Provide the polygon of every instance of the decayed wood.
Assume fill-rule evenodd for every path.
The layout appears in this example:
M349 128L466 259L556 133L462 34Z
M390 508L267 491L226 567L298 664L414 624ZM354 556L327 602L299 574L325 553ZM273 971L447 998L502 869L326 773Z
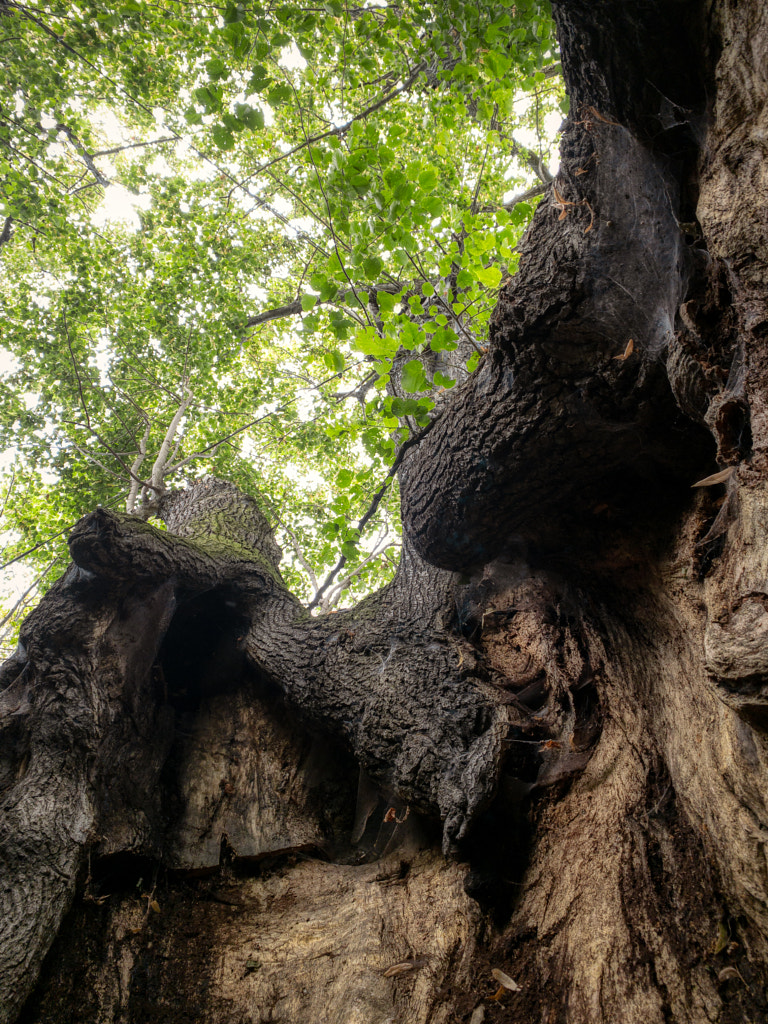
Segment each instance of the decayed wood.
M399 856L359 867L303 860L265 878L234 878L179 884L162 879L155 888L156 911L148 910L148 897L114 894L103 906L79 905L56 951L66 956L66 944L98 929L102 940L92 945L85 976L50 972L33 1016L41 1024L61 1024L61 1007L78 1004L82 1018L112 1024L125 1020L197 1020L231 1024L243 1021L327 1021L331 1024L380 1024L403 1020L416 1024L446 1024L451 1019L453 986L470 984L478 1001L493 988L489 970L475 978L472 964L480 913L462 889L463 870L432 853L422 853L402 868Z

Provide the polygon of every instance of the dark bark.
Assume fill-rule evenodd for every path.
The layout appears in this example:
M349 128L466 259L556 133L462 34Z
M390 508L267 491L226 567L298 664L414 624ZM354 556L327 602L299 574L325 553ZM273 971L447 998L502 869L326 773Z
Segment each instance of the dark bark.
M440 419L401 466L406 551L393 584L348 612L313 619L283 586L272 536L254 501L215 481L165 500L168 533L102 510L83 519L72 536L73 566L25 625L19 654L3 668L0 1020L14 1020L76 893L80 893L21 1020L28 1024L77 1018L85 1022L298 1020L443 1022L484 1019L579 1024L767 1020L768 902L766 771L768 759L767 419L768 263L765 216L768 13L759 1L555 3L572 111L564 135L561 168L522 246L521 269L500 297L486 361L446 402ZM522 987L495 1001L492 968L501 968ZM435 851L437 824L446 850L469 860L467 879ZM161 873L167 869L219 871L206 883ZM724 484L690 490L700 477L731 467ZM355 865L354 835L369 857L383 857L377 867ZM365 769L352 822L356 764ZM189 951L189 934L208 936L203 950Z

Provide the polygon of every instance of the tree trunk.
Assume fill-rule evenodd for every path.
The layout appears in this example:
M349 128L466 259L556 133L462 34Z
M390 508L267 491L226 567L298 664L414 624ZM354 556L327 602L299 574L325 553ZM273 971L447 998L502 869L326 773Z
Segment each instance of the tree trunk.
M768 13L762 3L561 0L554 5L572 111L564 130L561 168L523 244L520 271L499 297L488 354L476 374L454 390L434 428L406 455L401 472L405 551L395 582L350 611L314 618L289 594L278 573L279 551L255 502L218 481L203 482L164 501L168 532L101 510L83 519L70 538L74 564L24 626L19 653L1 670L0 1021L46 1022L428 1022L489 1021L654 1024L768 1020L768 774L768 405L768 170Z

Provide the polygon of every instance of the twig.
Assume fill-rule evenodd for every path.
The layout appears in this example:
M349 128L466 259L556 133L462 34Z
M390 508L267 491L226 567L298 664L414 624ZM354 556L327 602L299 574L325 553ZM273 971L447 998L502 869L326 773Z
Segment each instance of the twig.
M381 485L375 494L366 512L358 523L356 529L361 533L364 528L375 513L384 495L401 464L406 452L412 447L420 443L434 427L442 416L438 415L424 428L416 435L410 438L402 444L394 461ZM333 569L332 569L308 606L308 610L312 611L320 601L323 595L347 561L346 555L342 554Z
M12 493L15 482L15 470L12 470L10 482L3 502L2 509L0 509L0 518L4 513L8 502Z
M383 547L378 543L373 551L353 570L342 581L337 581L323 599L321 609L324 613L328 612L351 582L372 560L381 556L389 549L395 546L395 542L391 541ZM385 531L382 541L387 537L389 531Z
M86 402L84 396L81 379L72 347L65 314L62 314L64 323L65 333L70 354L77 381L80 399L88 428L105 450L109 452L128 475L129 480L134 480L134 475L131 469L120 456L101 436L92 426ZM141 487L150 485L136 476Z
M255 169L245 180L246 182L256 177L276 164L282 162L303 149L326 138L345 134L356 122L365 118L388 103L393 98L409 90L416 81L421 73L427 66L422 62L415 69L409 78L399 87L391 91L374 103L353 117L342 125L313 136L305 136L304 141Z
M302 295L294 301L253 316L248 319L245 324L246 328L258 326L273 320L300 314L302 310L301 301ZM357 288L361 291L366 290L382 291L391 294L398 294L405 286L398 282L378 284L374 286L369 286L358 284ZM358 294L353 288L343 290L327 300L317 302L316 306L334 302L342 303L346 301L350 293Z
M57 555L27 589L10 610L0 621L0 630L2 630L6 625L27 602L28 596L38 589L44 579L57 562L61 561L61 556ZM5 639L5 635L0 636L0 643Z
M131 149L145 147L170 142L179 141L179 135L161 137L157 139L146 141L133 143L95 152L90 155L94 158L101 156L113 155L120 152Z
M91 155L77 136L74 131L62 122L58 122L56 128L63 132L73 147L79 154L86 166L100 186L105 187L109 185L110 181L99 170L96 166Z
M5 569L38 550L45 547L63 534L72 530L75 524L71 523L59 531L0 565L0 571ZM112 504L122 499L127 492L121 491L107 502L103 503L101 507L111 507Z

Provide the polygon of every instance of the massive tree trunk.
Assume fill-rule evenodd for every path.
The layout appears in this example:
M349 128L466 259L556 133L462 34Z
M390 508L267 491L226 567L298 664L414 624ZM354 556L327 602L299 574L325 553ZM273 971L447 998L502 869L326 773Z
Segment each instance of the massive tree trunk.
M0 1021L48 1022L469 1021L588 1024L768 1020L768 959L768 486L768 216L768 13L760 0L688 2L563 0L555 5L572 111L564 131L561 169L526 238L519 272L499 298L488 354L401 468L406 551L394 583L351 611L310 617L282 584L272 534L253 500L214 480L169 497L163 510L169 532L101 510L83 519L71 537L73 565L29 620L1 679ZM515 980L499 991L495 968Z

